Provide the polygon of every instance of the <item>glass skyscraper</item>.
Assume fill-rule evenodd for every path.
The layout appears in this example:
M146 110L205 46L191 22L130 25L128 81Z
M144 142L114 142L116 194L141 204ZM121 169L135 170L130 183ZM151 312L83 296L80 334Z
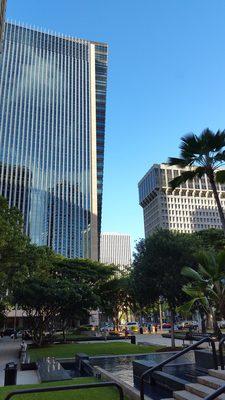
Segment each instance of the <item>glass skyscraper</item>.
M24 230L35 244L51 246L54 251L68 257L86 257L97 259L99 255L99 239L101 223L104 151L107 63L107 44L99 43L44 32L6 22L3 46L2 62L0 74L1 93L0 114L0 193L8 199L10 207L16 205L24 214Z

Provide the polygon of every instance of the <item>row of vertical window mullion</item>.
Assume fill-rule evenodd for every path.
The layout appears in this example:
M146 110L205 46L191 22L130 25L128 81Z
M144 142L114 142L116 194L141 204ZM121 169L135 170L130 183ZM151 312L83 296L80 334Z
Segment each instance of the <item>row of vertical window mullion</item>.
M68 68L68 89L67 87L68 93L68 111L70 123L68 125L68 138L70 138L69 145L70 143L70 149L67 145L68 163L68 178L70 186L70 190L68 195L70 207L70 212L68 217L69 219L68 231L69 239L69 245L67 250L68 254L68 258L73 256L72 237L72 233L73 221L72 219L74 206L73 201L73 195L74 187L72 177L72 153L73 149L72 145L73 143L72 139L73 125L73 120L72 116L73 110L72 106L73 104L73 69L74 57L73 50L74 48L72 39L70 41L70 52L69 50L70 62Z
M8 160L9 156L8 155L10 146L8 142L8 149L7 146L7 141L10 140L7 134L8 128L8 123L9 107L10 101L9 96L9 92L7 89L7 84L6 86L5 96L6 104L6 112L2 115L6 115L6 120L5 129L2 128L3 134L4 134L3 155L2 164L4 172L3 180L4 178L5 180L5 188L3 187L4 192L2 193L5 197L7 196L8 174L9 165ZM10 81L13 67L12 61L9 65L11 53L11 45L14 46L14 41L13 43L10 41L11 37L11 31L10 29L9 36L9 51L7 55L8 55L8 62L7 71L9 71L8 75L6 79L8 78L10 83ZM7 51L3 52L7 54ZM14 34L15 36L15 31Z
M23 215L26 215L25 228L25 232L28 236L29 232L29 225L30 213L29 215L31 197L32 175L32 157L33 139L33 135L29 134L32 132L32 126L34 115L34 109L32 99L33 98L32 93L32 74L30 69L29 82L29 105L30 109L29 116L29 122L27 128L27 142L26 151L26 162L25 166L26 170L26 174L28 171L28 178L25 179L26 183L24 186L25 198L24 202ZM34 47L30 43L29 65L33 67L34 53ZM35 34L30 30L31 38ZM35 75L35 69L33 69L34 77ZM27 200L26 197L26 189L27 191ZM32 43L32 38L30 42ZM30 145L29 147L28 142Z
M42 173L41 176L40 190L44 192L43 217L43 230L44 234L43 239L43 243L41 243L46 245L48 221L47 215L48 199L48 189L45 184L47 170L45 170L45 165L46 157L48 153L48 148L46 147L47 143L46 142L49 136L49 123L48 126L48 130L46 130L46 121L48 117L47 112L47 107L48 89L50 84L50 80L47 85L48 76L47 75L49 64L49 52L47 48L48 40L47 36L45 35L46 44L43 48L43 61L44 59L42 70L43 68L43 78L42 82L43 92L43 108L42 112L43 116L43 129L41 126L40 136L44 138L41 142L41 154L40 161Z
M57 161L58 157L58 151L59 143L58 145L59 133L58 127L59 125L59 115L58 104L59 94L60 62L60 53L56 51L57 52L54 52L57 48L57 43L59 46L59 40L57 37L55 42L54 40L53 53L56 53L57 63L55 82L56 88L56 94L55 98L56 104L55 111L56 109L55 128L56 126L55 133L55 152L54 159L55 157L54 166L55 164L54 173L53 196L54 201L52 207L53 205L53 210L52 233L52 245L55 251L57 252L58 251L57 244L57 236L58 222L57 217L59 210L59 203L60 199L58 193L57 178L59 181L60 177L58 171L58 165Z
M62 54L60 54L59 63L59 72L60 70L59 79L59 100L60 98L59 107L59 122L58 127L59 125L59 132L58 130L59 136L58 157L59 162L58 169L58 174L59 180L57 185L58 197L57 195L58 201L58 216L57 220L56 241L56 252L60 252L59 234L60 224L61 207L62 191L61 186L62 188L62 182L61 165L61 161L62 141L62 90L62 83L63 79L62 72L63 72L62 67Z
M54 151L55 151L54 146L53 122L54 120L54 82L52 78L54 75L54 67L53 58L54 54L52 46L53 42L53 35L49 36L50 41L49 52L49 85L48 108L48 135L47 144L46 177L46 182L47 204L47 208L46 212L48 213L47 218L48 224L46 228L47 232L47 239L46 243L48 246L52 246L51 240L52 230L52 204L54 197L52 183L52 176L54 173L54 169L52 164Z
M4 181L6 185L5 176L5 147L7 127L6 124L6 119L7 111L4 109L7 109L7 100L6 102L8 90L7 89L8 76L6 75L6 71L8 71L9 62L11 49L11 44L9 40L9 30L7 30L7 42L9 45L9 51L3 51L3 59L1 65L1 69L4 75L5 79L1 81L1 88L0 86L1 94L1 99L3 106L1 122L1 157L2 161L1 180L1 194L5 195L4 194ZM5 41L5 48L7 47Z
M16 164L15 166L16 170L14 174L14 168L13 164L14 162L15 144L15 140L16 136L14 133L12 140L13 144L9 143L8 150L9 151L11 151L11 155L12 156L7 158L6 162L7 166L7 172L9 167L11 174L10 179L7 178L5 181L5 190L7 194L7 190L8 184L10 189L9 196L5 195L8 197L9 206L15 205L14 203L16 196L16 189L13 196L12 190L13 186L13 175L15 178L15 190L17 186L17 178L18 168ZM13 41L13 46L16 47L16 54L14 62L10 64L13 72L14 69L13 90L13 94L15 93L15 89L17 81L17 77L15 71L16 70L18 53L19 44ZM15 129L13 125L13 118L15 118L15 115L14 116L12 111L10 115L9 129L12 133ZM12 99L15 99L15 96L12 95ZM8 161L11 158L11 162ZM14 120L14 125L15 123L15 119ZM10 101L8 98L8 102ZM14 197L13 199L11 198Z

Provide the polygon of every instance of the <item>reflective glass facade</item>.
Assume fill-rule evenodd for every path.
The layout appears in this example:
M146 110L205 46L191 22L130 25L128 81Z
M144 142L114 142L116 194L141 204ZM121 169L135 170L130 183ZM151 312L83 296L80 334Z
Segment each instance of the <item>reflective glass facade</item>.
M25 231L34 243L51 246L56 252L69 257L85 257L98 258L98 253L101 213L104 152L105 119L107 64L107 45L78 39L68 38L50 33L41 32L30 28L7 23L3 43L3 60L0 73L1 85L0 126L0 168L0 192L8 199L10 206L15 205L23 212Z

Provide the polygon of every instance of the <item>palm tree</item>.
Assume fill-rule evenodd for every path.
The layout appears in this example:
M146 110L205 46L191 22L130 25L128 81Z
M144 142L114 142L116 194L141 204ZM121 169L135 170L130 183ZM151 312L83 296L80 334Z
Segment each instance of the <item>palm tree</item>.
M178 176L169 183L173 190L188 180L192 180L196 177L200 178L205 175L207 176L211 186L217 206L223 230L225 234L225 218L216 186L216 182L223 183L225 182L225 171L221 170L217 170L225 163L225 150L222 149L225 147L225 131L218 131L215 133L207 128L198 136L192 133L188 134L181 138L180 152L180 158L168 158L169 165L176 165L181 168L190 167L190 169L185 170Z
M197 254L198 267L195 269L188 267L183 268L182 273L185 276L190 279L190 283L186 284L183 288L183 290L191 299L180 308L184 312L189 312L197 307L200 311L204 310L205 314L212 314L214 332L218 333L219 331L217 323L217 317L225 318L225 250L217 254L212 252L202 251Z

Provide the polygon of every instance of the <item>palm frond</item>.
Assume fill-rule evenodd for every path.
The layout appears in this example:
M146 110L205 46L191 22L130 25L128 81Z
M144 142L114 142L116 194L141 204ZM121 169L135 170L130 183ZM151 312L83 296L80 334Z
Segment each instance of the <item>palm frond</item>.
M225 151L223 150L224 151L220 151L214 156L214 160L220 162L221 162L225 161Z
M182 172L179 176L175 177L174 179L169 182L169 184L173 190L178 187L182 184L189 180L192 180L196 175L196 171L194 170L192 171L186 171Z
M207 172L207 168L204 166L198 166L200 167L196 167L195 171L196 175L200 178L206 174Z
M217 182L222 184L225 183L225 170L220 170L215 173L216 181Z
M225 145L225 132L219 130L215 133L208 128L207 128L200 134L199 139L201 143L203 151L206 152L216 152L221 150Z
M190 283L185 285L184 285L182 289L186 294L193 298L196 297L200 297L204 296L204 294L200 287L198 285L197 287L193 285Z
M195 298L185 303L179 307L178 308L178 312L180 313L184 313L184 314L188 313L193 310L194 306L197 304L199 299L197 298Z
M188 166L188 162L185 159L181 158L177 158L169 157L168 160L168 164L171 166L178 166L182 168Z
M219 252L216 257L217 263L219 267L219 272L223 275L225 275L225 250L220 252Z
M195 134L191 133L186 135L181 138L181 143L180 147L181 153L181 157L187 160L189 160L189 164L191 164L195 161L196 157L196 155L202 154L201 144L198 137Z
M213 253L205 251L201 251L197 253L197 259L199 263L199 271L203 276L210 277L214 274L217 268L217 264L215 256Z
M198 282L204 282L204 280L200 274L195 270L189 267L184 267L181 271L181 273L182 275L191 279Z

